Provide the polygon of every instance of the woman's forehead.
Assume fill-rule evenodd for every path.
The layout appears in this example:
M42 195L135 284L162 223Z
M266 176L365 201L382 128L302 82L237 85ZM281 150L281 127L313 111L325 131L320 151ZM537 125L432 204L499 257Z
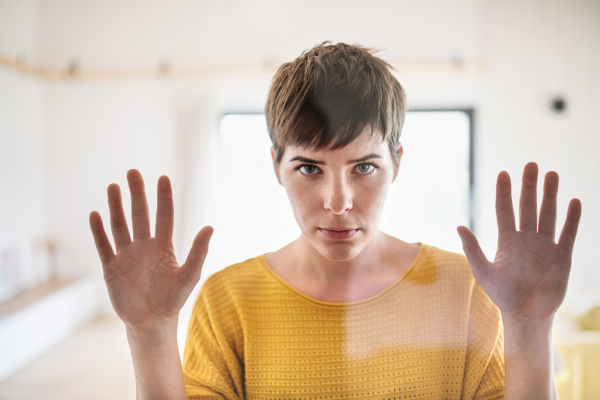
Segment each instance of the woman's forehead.
M364 155L374 153L383 156L387 147L387 143L383 141L381 137L373 135L367 135L363 134L347 145L343 147L333 149L329 147L317 149L311 146L289 146L285 149L284 157L293 157L300 155L310 158L312 157L326 158L337 157L352 159L357 159L363 157Z

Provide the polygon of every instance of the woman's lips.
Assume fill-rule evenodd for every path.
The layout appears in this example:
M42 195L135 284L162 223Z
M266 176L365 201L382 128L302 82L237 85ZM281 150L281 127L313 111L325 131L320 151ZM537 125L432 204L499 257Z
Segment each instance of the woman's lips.
M336 230L331 229L319 228L318 230L323 234L329 238L334 239L340 240L344 239L348 239L355 235L358 230L356 229L349 229L345 230L335 229Z

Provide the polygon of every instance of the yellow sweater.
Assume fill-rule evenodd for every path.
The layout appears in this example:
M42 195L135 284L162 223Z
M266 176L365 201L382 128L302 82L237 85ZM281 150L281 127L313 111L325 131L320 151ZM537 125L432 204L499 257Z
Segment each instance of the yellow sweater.
M194 399L477 399L502 399L504 382L503 337L499 311L476 282L464 256L422 244L417 259L403 278L373 297L352 303L331 303L315 300L291 287L272 271L262 256L231 266L211 276L202 287L193 310L184 355L183 370L189 398Z

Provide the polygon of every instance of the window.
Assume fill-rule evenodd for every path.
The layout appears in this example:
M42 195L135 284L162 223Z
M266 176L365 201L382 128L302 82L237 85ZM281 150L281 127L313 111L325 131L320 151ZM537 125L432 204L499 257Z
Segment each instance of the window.
M472 220L470 215L472 182L471 163L472 112L451 110L449 111L411 111L407 113L405 124L401 137L404 150L398 177L390 189L383 216L380 225L380 229L403 240L411 242L420 241L443 249L462 253L462 245L456 230L457 226L462 225L472 228Z

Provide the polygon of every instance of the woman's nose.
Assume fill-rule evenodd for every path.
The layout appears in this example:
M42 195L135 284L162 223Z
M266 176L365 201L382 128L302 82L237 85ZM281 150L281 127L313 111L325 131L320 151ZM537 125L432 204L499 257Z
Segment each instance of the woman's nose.
M343 178L336 178L329 182L325 191L324 206L325 209L330 211L336 215L341 215L352 209L353 203L353 191L346 178L342 177Z

